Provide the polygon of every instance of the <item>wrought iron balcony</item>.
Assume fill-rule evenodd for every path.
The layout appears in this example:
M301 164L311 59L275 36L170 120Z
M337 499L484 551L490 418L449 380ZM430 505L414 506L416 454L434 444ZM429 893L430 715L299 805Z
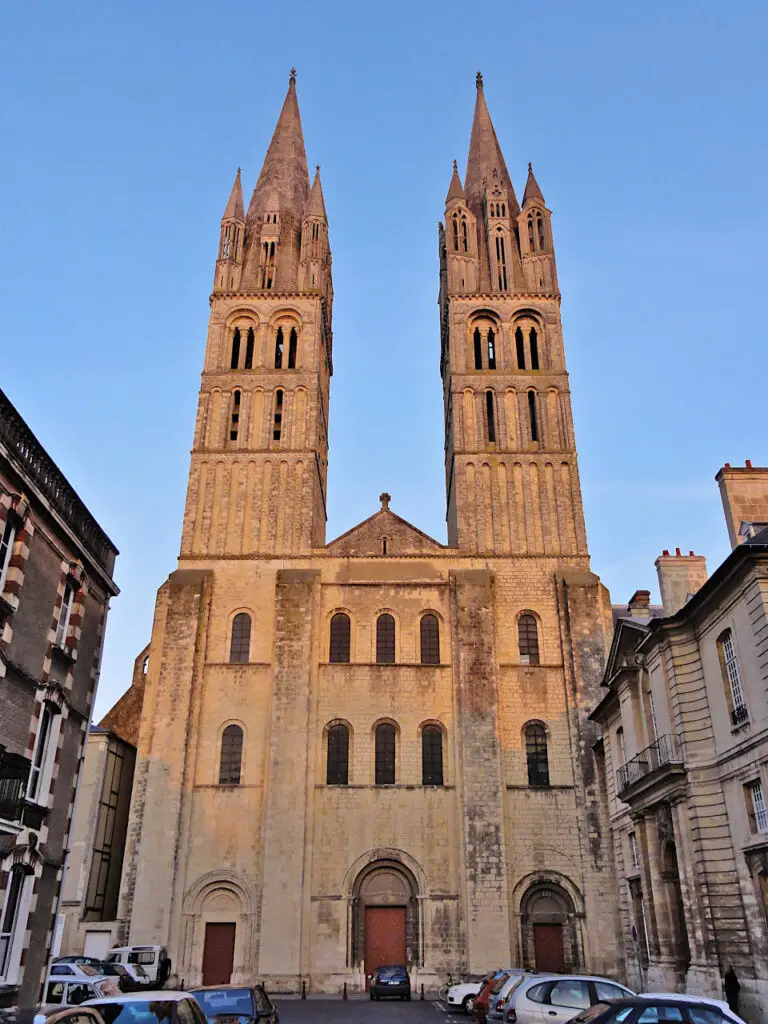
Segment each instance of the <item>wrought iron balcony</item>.
M650 774L667 765L676 764L681 765L683 761L676 738L671 735L662 735L657 740L619 768L617 772L617 789L620 794L634 784Z
M741 724L749 719L749 713L746 704L739 704L734 706L731 712L731 720L733 725L736 726Z
M12 822L20 821L23 813L30 766L29 760L19 755L0 749L0 818Z

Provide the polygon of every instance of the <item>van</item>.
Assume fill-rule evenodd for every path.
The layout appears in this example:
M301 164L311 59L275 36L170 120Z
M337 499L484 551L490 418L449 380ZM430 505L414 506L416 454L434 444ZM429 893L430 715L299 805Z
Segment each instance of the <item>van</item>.
M141 965L152 981L158 988L162 987L168 979L171 965L168 959L166 947L158 945L135 945L123 947L113 947L105 958L107 963L120 963L124 965Z

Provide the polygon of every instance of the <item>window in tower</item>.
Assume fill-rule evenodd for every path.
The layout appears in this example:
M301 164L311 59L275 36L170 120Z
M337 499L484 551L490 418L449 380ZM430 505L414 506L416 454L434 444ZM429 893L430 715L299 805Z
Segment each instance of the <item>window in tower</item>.
M241 727L235 724L230 724L223 731L221 740L219 770L219 785L239 785L241 780L243 740L243 731Z
M240 345L241 337L239 328L235 328L232 343L231 358L230 369L237 369L239 364Z
M536 329L532 327L530 331L529 338L530 345L531 367L534 371L539 369L538 340Z
M475 369L483 369L482 358L482 341L480 329L476 328L473 335L474 345L474 357Z
M538 430L536 406L536 396L534 390L529 390L528 395L529 415L530 421L531 441L538 441Z
M250 615L245 612L239 612L234 616L232 624L229 663L248 663L250 655L251 621Z
M266 281L265 289L270 289L272 288L275 269L275 242L264 243L267 250Z
M443 740L442 729L436 725L425 725L422 730L422 785L443 786Z
M518 640L521 665L536 665L540 663L537 621L535 615L530 612L523 612L518 618Z
M489 390L485 393L486 402L487 436L489 443L496 443L495 415L494 406L493 392Z
M502 203L501 208L501 213L502 217L506 217L506 212L505 203Z
M457 251L459 250L459 219L457 214L454 214L452 219L453 227L453 238L454 250Z
M516 351L518 368L524 371L526 367L525 356L524 338L522 330L519 326L515 332Z
M528 230L529 246L531 251L535 251L536 249L534 230L533 218L529 215L527 222L528 226Z
M527 768L529 785L533 787L550 787L547 745L547 735L544 726L539 723L531 723L526 726L525 731Z
M295 328L291 328L289 339L288 368L291 369L296 369L297 345L297 332Z
M248 333L245 344L245 370L253 370L253 348L254 340L253 327L248 327Z
M396 749L396 731L394 725L387 723L382 723L375 728L375 785L393 785L395 781Z
M468 239L467 222L466 217L462 217L461 223L462 233L462 248L464 252L468 252Z
M326 785L347 785L349 777L349 729L346 724L338 723L328 728L327 740Z
M241 394L240 390L235 390L233 393L229 440L236 441L238 437Z
M350 663L350 657L351 623L348 615L343 612L337 612L332 617L330 623L329 654L329 662L334 663Z
M383 613L377 617L376 632L376 662L380 664L393 664L395 660L395 619L390 613Z
M436 615L427 612L420 620L420 664L440 665L439 622Z
M538 244L540 249L545 249L545 233L543 219L541 215L537 215L537 226Z
M283 356L284 340L283 329L282 327L278 327L276 334L275 354L274 363L274 368L282 368L283 364Z
M495 337L493 329L489 327L487 338L488 364L488 369L492 370L496 370L495 341Z
M506 267L505 244L503 234L500 230L496 237L496 247L497 269L498 286L500 290L506 291L507 287L507 272Z
M279 441L281 437L283 405L283 391L279 388L275 393L275 402L273 426L273 440Z

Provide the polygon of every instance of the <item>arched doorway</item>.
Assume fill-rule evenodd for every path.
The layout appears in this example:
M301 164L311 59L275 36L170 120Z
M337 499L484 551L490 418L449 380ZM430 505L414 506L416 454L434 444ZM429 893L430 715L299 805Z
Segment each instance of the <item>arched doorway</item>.
M367 988L370 975L379 967L392 964L412 965L418 961L418 907L416 882L410 871L402 864L391 861L374 861L359 873L353 892L353 961L364 966Z
M524 966L543 972L565 973L579 968L579 951L577 938L576 913L573 901L565 889L553 882L538 881L531 884L521 899L521 935Z

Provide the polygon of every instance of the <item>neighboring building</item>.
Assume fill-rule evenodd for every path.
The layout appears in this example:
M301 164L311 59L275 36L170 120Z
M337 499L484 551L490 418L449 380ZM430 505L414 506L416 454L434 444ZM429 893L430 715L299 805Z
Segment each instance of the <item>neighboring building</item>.
M504 962L621 974L609 836L603 822L592 749L598 732L586 715L597 699L612 623L609 596L589 567L562 333L550 214L530 169L520 208L479 84L464 186L454 166L439 243L441 367L444 391L448 545L441 544L391 512L386 493L376 514L330 543L325 542L329 391L332 368L332 291L328 222L318 173L310 188L294 76L246 214L238 174L222 222L178 567L160 589L156 606L120 901L121 942L167 944L179 980L188 985L260 977L274 990L364 988L366 973L382 961L409 963L414 981L431 985L460 970L480 972Z
M703 557L665 553L656 561L665 614L650 616L647 590L636 593L625 617L618 618L604 679L607 692L591 716L603 729L607 795L618 875L623 937L630 984L654 990L679 990L721 996L723 972L732 964L741 982L741 1008L750 1021L764 1021L768 1006L768 699L768 470L748 466L743 468L724 467L718 475L733 551L708 580Z
M98 725L90 728L73 821L66 873L62 889L61 912L64 920L61 947L62 954L84 954L102 958L115 943L118 899L135 764L136 750L148 661L148 647L136 658L131 686Z
M118 592L112 580L116 550L4 393L0 390L0 1006L37 1003L52 940L77 781L97 682L109 599Z

